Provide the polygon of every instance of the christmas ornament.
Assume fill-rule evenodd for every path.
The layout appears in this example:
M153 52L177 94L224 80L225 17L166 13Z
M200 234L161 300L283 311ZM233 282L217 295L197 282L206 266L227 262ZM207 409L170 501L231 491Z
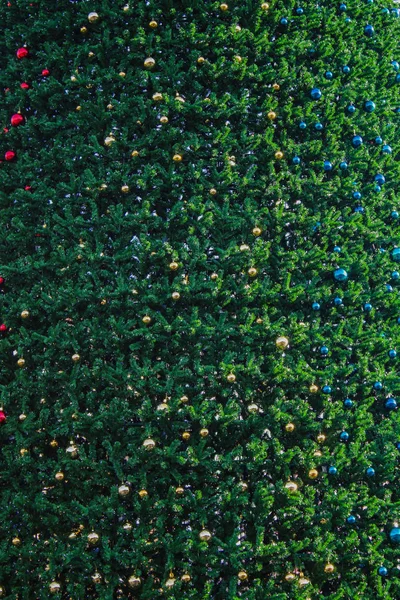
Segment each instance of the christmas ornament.
M25 360L22 358L20 358L19 360L18 358L17 365L20 367L24 367L25 365Z
M96 572L91 576L93 583L97 584L102 582L102 577L100 573Z
M88 534L87 539L87 540L90 545L94 545L97 544L100 538L100 537L96 532L92 532Z
M235 382L236 378L235 374L231 373L227 375L227 378L228 382L232 383Z
M204 438L208 436L209 434L209 433L208 429L204 428L200 430L200 436Z
M0 597L6 596L5 595L6 592L4 586L1 586L0 584Z
M226 3L222 3L221 5L220 3L220 9L223 11L227 11L228 9L228 5Z
M148 494L147 490L145 490L143 489L138 492L140 498L146 498L144 497L148 496Z
M314 384L312 384L309 389L310 392L312 393L316 393L318 390L318 386L317 386Z
M400 543L400 529L396 524L396 526L392 528L389 535L390 535L390 540L394 543Z
M285 425L285 430L288 432L293 432L295 430L295 426L294 423L289 423Z
M7 326L5 324L1 324L0 327L0 332L5 332L7 330Z
M169 117L163 116L160 118L160 122L163 124L164 124L168 123L169 119L167 118Z
M73 354L72 357L73 362L79 362L80 360L80 355L78 354Z
M76 458L78 455L78 450L76 446L72 444L66 449L67 454L72 458Z
M130 491L131 491L129 486L124 484L123 484L119 486L118 491L119 495L121 496L125 496L129 495Z
M260 236L262 232L260 228L258 227L254 227L252 231L253 235L258 236Z
M250 277L255 277L257 274L257 269L253 267L252 267L248 269L248 273Z
M16 537L12 539L12 543L14 546L18 546L22 543L21 542L20 538Z
M277 116L275 112L273 111L269 111L267 114L267 116L269 120L273 120L276 119Z
M382 566L378 569L378 573L379 575L384 577L387 576L388 572L387 568L386 568Z
M165 586L167 589L171 589L175 584L176 581L175 578L174 574L171 572L170 571L169 577L166 582L165 585Z
M115 140L114 136L110 135L106 137L104 141L105 145L109 147L110 146L115 142Z
M128 583L130 587L134 589L140 587L141 583L141 579L138 577L134 575L133 575L128 579Z
M149 324L151 321L151 317L147 315L146 315L142 318L142 322L146 324Z
M150 69L154 67L155 65L155 61L153 58L149 57L150 58L146 58L144 62L144 66L146 69Z
M179 495L182 495L184 492L184 488L180 486L179 486L175 489L175 493Z
M191 579L190 575L186 573L182 575L181 580L184 583L189 583Z
M316 479L318 476L318 471L315 469L311 469L308 474L309 478L312 479Z
M172 295L172 299L175 300L179 300L180 298L180 293L178 292L173 292Z
M30 315L29 311L27 310L23 310L21 313L21 318L25 319L29 317Z
M174 154L176 155L173 155L173 158L174 162L178 162L182 161L182 155L178 154Z
M334 466L330 466L328 470L329 474L334 475L338 474L337 473L337 468Z
M335 568L333 564L329 563L327 563L324 568L324 570L326 573L330 573L334 572Z
M49 588L50 593L56 593L60 591L61 587L61 586L58 582L54 581L50 583Z
M27 49L28 48L22 47L18 49L16 55L18 59L26 58L28 55L29 53Z
M60 481L64 480L64 473L62 472L57 472L55 475L55 479L58 481Z
M285 576L285 580L288 582L292 582L296 579L296 575L293 573L287 573Z
M339 281L343 281L347 280L348 276L347 272L344 269L340 268L339 268L334 271L334 278Z
M275 152L275 157L277 160L281 160L282 159L284 155L282 151L279 151Z
M207 530L203 530L199 533L199 537L201 541L203 541L208 542L211 538L212 537L211 533Z
M297 491L298 487L296 483L292 481L288 481L285 485L285 487L289 492L293 492Z
M248 579L248 575L246 571L242 570L238 572L238 578L240 581L244 581Z
M189 440L191 436L190 432L186 432L188 431L182 433L182 439L186 441L188 441Z
M135 151L132 151L131 155L132 157L136 157L139 156L139 152L137 150L133 150Z
M148 450L152 450L155 448L156 444L154 440L150 438L146 438L148 439L144 440L143 445L144 449Z
M218 275L217 273L213 273L210 275L210 279L214 281L217 279L218 279Z
M50 75L50 71L47 69L43 69L41 73L42 75L42 76L46 77Z
M154 101L162 101L163 99L163 95L159 92L155 92L157 93L154 93L152 97Z
M149 26L154 29L155 28L157 28L158 24L156 21L153 20L149 22Z
M17 114L12 115L11 120L11 124L12 126L16 126L20 125L24 123L24 118L21 114L17 113Z
M267 11L269 8L269 4L267 3L262 3L261 5L261 9Z
M318 88L313 88L310 93L311 97L313 100L317 100L321 98L322 97L322 93L320 89Z
M259 409L258 405L257 405L254 403L248 405L247 409L249 413L254 414L258 413Z
M98 21L99 20L99 16L97 12L90 12L88 15L88 20L90 23L94 23Z
M276 346L281 349L286 349L289 344L289 339L283 336L279 336L276 340Z
M11 161L15 159L16 157L16 153L14 151L10 150L8 151L6 151L4 156L6 161Z

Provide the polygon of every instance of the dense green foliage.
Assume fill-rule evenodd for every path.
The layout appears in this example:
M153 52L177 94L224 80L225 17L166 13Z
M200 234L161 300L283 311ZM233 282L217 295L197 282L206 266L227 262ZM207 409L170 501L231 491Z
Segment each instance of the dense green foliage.
M331 0L271 1L269 8L254 0L227 0L227 4L197 0L133 0L130 8L115 1L13 0L1 3L0 133L1 303L1 405L7 420L0 423L2 524L0 542L0 596L9 600L73 599L312 600L395 600L400 598L400 540L390 534L400 516L400 421L395 398L400 389L397 349L400 353L400 280L393 251L400 243L399 163L400 77L400 19L390 2L350 0L347 7ZM10 119L20 111L24 121L11 126ZM276 344L279 336L289 340L286 349ZM25 47L29 56L17 58L17 49ZM212 535L207 542L198 537L204 529ZM348 273L338 280L333 274L340 268Z

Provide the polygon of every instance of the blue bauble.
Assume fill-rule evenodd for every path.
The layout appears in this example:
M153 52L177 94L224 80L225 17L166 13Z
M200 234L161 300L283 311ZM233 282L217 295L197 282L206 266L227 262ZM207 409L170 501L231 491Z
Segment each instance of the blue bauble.
M343 3L341 5L340 3L339 9L341 12L345 12L347 9L347 5Z
M368 467L366 471L366 475L369 477L373 477L375 475L375 471L372 467Z
M392 252L392 258L396 261L400 261L400 248L395 248Z
M390 410L393 410L397 408L397 401L393 398L388 398L385 404L385 407Z
M391 273L391 277L396 280L399 279L400 275L400 273L398 271L394 271Z
M358 191L354 192L353 193L353 198L356 200L360 200L362 196L362 194Z
M333 251L337 253L340 253L341 251L341 247L339 246L334 246Z
M332 163L329 161L324 161L323 168L324 166L324 171L331 171L333 167Z
M348 168L348 163L346 161L342 161L339 165L340 169L345 170Z
M335 297L334 302L335 305L338 306L339 306L343 304L343 300L339 297Z
M347 65L346 65L342 67L342 72L346 74L350 73L350 69L351 70L349 66Z
M363 207L361 206L357 206L354 208L354 212L360 213L364 213L365 212Z
M393 8L392 10L391 8L391 13L395 18L399 18L400 16L400 9Z
M334 271L334 278L339 281L346 281L348 277L348 275L346 271L342 268L339 268ZM399 259L400 261L400 257L399 255ZM400 247L399 250L400 252Z
M316 123L315 125L315 129L318 131L322 131L323 129L324 128L322 123Z
M312 305L312 309L316 311L320 310L320 304L318 302L314 302Z
M299 6L296 10L296 12L298 15L302 15L304 12L304 10L300 7Z
M359 135L357 135L352 138L352 146L356 148L361 146L363 142L363 138Z
M397 318L397 323L400 324L400 317Z
M327 355L329 352L329 350L327 346L322 346L320 349L321 354L323 355Z
M280 23L282 26L286 26L288 25L288 21L287 19L283 17L282 19L281 17Z
M347 408L351 408L353 406L353 402L350 398L346 398L344 401L344 406Z
M385 154L390 154L392 153L392 149L390 145L385 144L382 148L382 153Z
M381 11L382 14L389 14L390 12L388 8L383 8Z
M333 73L329 71L325 72L325 77L326 79L331 80L333 77Z
M384 175L382 174L378 174L374 177L374 181L380 185L383 185L385 182L386 181Z
M383 388L383 384L380 382L375 382L373 387L374 387L375 390L382 390Z
M351 18L349 17L348 16L345 20L346 23L350 23L351 22Z
M382 188L380 187L382 186L376 185L374 187L374 191L376 192L380 192Z
M400 82L400 73L398 73L397 75L396 73L395 82L398 83Z
M369 303L365 303L364 305L364 309L366 312L370 312L372 309L372 305Z
M400 442L397 442L396 445L396 447L399 451L400 449Z
M328 470L329 474L334 475L338 474L337 473L337 468L334 466L330 466Z
M387 576L388 572L387 568L382 566L378 568L378 574L381 576Z
M376 106L374 102L370 100L367 100L364 105L364 109L369 113L373 112L375 110Z
M356 517L353 515L349 515L346 520L350 524L354 524L356 521Z
M396 543L400 543L400 528L398 527L394 527L390 532L390 538L392 542Z
M396 350L392 349L388 352L390 358L394 358L398 355L397 354Z
M341 441L348 441L349 437L349 433L345 431L343 431L342 433L341 431L340 437L339 435Z
M313 100L317 100L321 98L322 97L322 93L320 89L318 88L313 88L310 93L311 97Z
M292 163L295 165L299 165L301 161L300 158L301 157L296 156L294 158L293 156Z
M394 61L391 61L391 64L396 71L398 71L400 68L400 64L396 61L392 60Z
M326 394L327 394L331 393L332 389L331 386L325 385L324 387L323 385L322 392Z
M383 141L381 137L380 136L376 136L378 137L375 137L375 143L378 145L382 144Z
M398 219L399 217L399 213L396 211L392 211L391 213L391 217L394 219ZM398 260L400 260L400 256L399 259L395 259Z
M390 284L386 284L385 289L386 287L386 291L390 293L391 292L393 292L393 288Z
M347 111L351 114L352 114L356 111L356 107L353 105L351 104L347 106Z
M368 37L372 37L374 33L374 29L372 25L368 24L364 27L364 34Z
M299 128L301 129L305 129L307 126L307 124L303 121L302 120L299 124Z

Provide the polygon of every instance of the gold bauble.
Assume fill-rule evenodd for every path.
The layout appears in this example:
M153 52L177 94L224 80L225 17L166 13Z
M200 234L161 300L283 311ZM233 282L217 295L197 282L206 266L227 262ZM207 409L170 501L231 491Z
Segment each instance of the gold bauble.
M5 590L4 586L0 586L0 597L3 597L5 594Z
M291 582L295 580L296 579L296 575L293 573L290 572L285 575L285 579L287 582Z
M102 577L100 573L97 572L92 575L92 582L96 584L101 583L102 579Z
M254 404L256 403L252 403L248 405L247 410L250 412L248 413L254 414L258 413L259 409L258 405Z
M238 32L242 31L241 30L241 29L240 25L236 25L235 27L235 31Z
M189 400L188 396L184 395L182 397L181 395L180 401L183 403L187 403Z
M20 450L20 454L23 456L28 453L28 449L23 448L21 449Z
M146 324L149 324L151 321L151 317L147 315L146 315L142 318L142 322Z
M53 440L50 442L50 446L53 448L57 448L58 447L58 443L57 440Z
M256 319L256 323L258 324L262 324L263 323L263 319L259 317L259 318Z
M181 576L181 580L183 583L187 583L190 582L191 578L189 574L186 573Z
M169 122L169 120L167 116L163 116L160 118L160 122L163 124L165 124Z
M199 433L200 433L200 436L204 438L208 436L209 434L209 430L205 428L202 428Z
M72 445L70 445L66 450L67 454L72 458L76 458L78 454L78 450L76 446Z
M111 146L115 141L115 137L110 135L105 138L104 143L107 146Z
M269 8L269 4L264 2L264 3L261 4L261 9L264 10L268 10Z
M317 437L317 441L320 443L322 443L326 440L326 436L323 434L319 434Z
M113 109L113 105L112 104L108 104L107 107L108 111L109 110Z
M217 194L217 190L215 188L211 188L209 192L211 195L215 195Z
M71 76L70 80L73 82L76 82L77 80L78 79L74 76Z
M284 336L279 336L276 340L276 346L281 349L285 349L289 344L289 339Z
M246 482L242 481L239 483L239 487L241 491L247 491L248 487L248 484Z
M285 488L290 492L294 492L297 491L298 487L298 486L295 482L291 481L290 481L285 484Z
M184 492L184 488L180 486L179 486L175 489L175 493L179 495L182 495Z
M177 270L179 266L177 262L174 261L169 264L169 268L172 270Z
M250 247L246 244L241 244L239 248L241 252L242 251L246 251L250 249Z
M154 67L155 65L155 60L153 58L149 57L150 58L146 58L144 62L144 67L148 69L150 69Z
M132 151L131 155L132 157L136 157L139 156L139 152L137 150L133 150L135 151Z
M238 62L242 62L242 57L238 55L237 55L233 58Z
M131 531L133 526L132 525L130 522L126 522L125 524L124 522L123 529L126 531Z
M80 32L84 34L88 32L86 31L88 31L86 26L84 26L80 28Z
M21 313L21 317L24 319L28 318L30 315L29 311L27 310L23 310Z
M88 19L90 23L94 23L98 21L99 17L98 13L94 12L90 12L88 16Z
M277 116L275 112L273 111L269 111L267 115L268 119L272 120L276 119Z
M26 414L23 413L19 415L19 419L20 421L24 421L26 418L27 417Z
M93 58L95 56L94 52L90 51L88 54L89 59L90 58ZM90 87L92 87L91 85Z
M258 227L254 227L252 231L253 235L256 236L260 236L262 232L262 230Z
M120 496L127 496L130 492L130 487L124 484L123 484L118 488L118 492Z
M318 450L314 451L314 456L322 456L322 452Z
M201 56L199 58L198 56L197 63L201 64L205 62L205 58Z
M129 578L128 583L131 588L138 588L141 584L141 579L138 577L133 575Z
M172 295L172 299L175 300L179 300L180 298L180 293L178 292L173 292Z
M78 111L82 110L81 109L81 106L77 106L76 109Z
M17 364L19 367L23 367L25 364L25 360L23 358L19 358L21 359L18 359Z
M281 160L283 157L284 156L282 151L279 151L275 152L275 157L277 160Z
M125 12L128 12L130 7L129 6L127 3L123 8L124 13Z
M20 538L16 537L12 539L12 543L14 546L18 546L22 543L21 542Z
M276 83L275 82L272 86L275 91L279 91L280 89L280 85Z
M288 432L292 432L295 430L295 426L294 423L287 423L285 427L285 430Z
M299 581L299 585L301 586L305 586L309 584L310 582L307 578L303 577L300 577Z
M168 410L168 408L169 408L167 403L165 402L163 402L158 405L157 406L157 410L160 411Z
M210 540L212 536L210 532L207 530L203 530L199 533L199 537L201 541L206 541L206 542Z
M238 579L241 581L246 581L244 580L248 579L248 575L246 571L242 570L238 572Z
M170 573L169 577L165 584L165 586L167 589L171 589L175 584L176 581L173 573Z
M228 5L226 3L222 3L221 5L220 3L220 9L223 11L227 11L228 9Z
M55 479L58 481L60 481L64 480L64 473L62 472L57 472L55 475Z
M210 279L214 281L215 280L218 278L218 274L217 273L213 273L210 275Z
M148 496L148 494L147 490L143 489L138 492L140 498L144 498L144 497Z
M147 439L143 441L143 447L147 450L152 450L155 448L156 444L154 440L150 438Z
M257 269L253 267L252 267L248 269L248 272L249 276L254 277L257 275Z
M92 545L93 545L97 544L100 538L100 537L96 532L92 532L88 534L87 539L88 543Z
M329 563L327 563L324 568L324 570L326 573L330 573L334 572L335 568L333 564Z
M235 374L233 373L231 373L227 375L227 381L231 383L235 382L236 378Z
M159 92L155 92L157 93L154 93L152 97L154 101L162 101L163 99L163 95Z
M173 160L174 162L178 162L182 161L182 155L178 154L174 154L176 155L173 155Z
M56 593L61 590L61 586L58 582L54 581L50 583L49 588L50 593Z
M317 469L311 469L308 474L309 478L312 479L316 479L318 477L318 473Z
M182 435L182 439L186 441L189 440L191 435L190 432L183 432Z
M125 193L129 192L129 187L128 185L124 185L121 187L121 191L124 193Z
M309 391L312 393L316 393L318 390L318 386L317 386L314 384L313 384L309 387Z
M153 20L149 22L149 26L152 28L156 28L158 25L159 24L155 21Z
M80 355L78 354L74 354L73 356L72 354L72 359L74 362L78 362L80 359Z

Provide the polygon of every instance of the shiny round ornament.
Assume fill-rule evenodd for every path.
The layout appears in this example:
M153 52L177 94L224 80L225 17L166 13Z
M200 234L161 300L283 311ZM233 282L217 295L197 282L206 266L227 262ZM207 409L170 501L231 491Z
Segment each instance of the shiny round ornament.
M64 479L64 473L62 472L57 472L55 475L55 479L58 481L63 481Z
M130 188L129 187L128 185L124 185L121 187L121 191L124 193L128 193Z
M366 470L366 474L368 477L372 477L375 476L375 469L374 469L371 467Z
M176 162L181 162L182 160L182 155L178 154L174 154L176 155L173 155L173 161Z
M102 579L102 577L100 573L96 572L91 576L93 583L97 584L101 583Z
M69 445L71 446L67 447L66 452L70 458L77 458L78 454L78 450L76 446L74 445Z
M8 150L7 152L6 150L4 157L7 162L9 162L13 161L16 157L16 153L12 150Z
M371 113L375 110L376 106L374 102L370 100L369 100L364 103L364 110L369 113Z
M293 432L295 430L295 426L294 423L287 423L285 426L285 430L288 432Z
M290 572L285 575L285 580L290 583L294 581L295 581L296 577L297 576L293 573Z
M50 593L56 593L60 591L61 587L61 586L58 582L54 581L49 584L49 589Z
M224 12L228 10L229 7L228 6L226 3L222 3L221 5L220 3L220 10L224 11Z
M186 573L181 576L181 581L184 583L188 583L192 580L191 579L190 575Z
M184 493L184 488L180 486L178 486L177 488L176 486L175 493L178 495L183 495Z
M78 354L73 354L71 358L72 358L73 362L79 362L80 360L80 355Z
M153 450L155 448L156 444L156 443L153 439L149 438L147 438L143 443L143 448L149 451Z
M247 409L250 414L257 414L259 411L259 406L254 403L252 403L248 405Z
M182 433L182 438L184 441L188 441L189 440L191 436L190 432L186 431Z
M373 26L369 24L367 24L364 28L364 33L367 37L371 37L374 35L375 31Z
M284 155L282 151L279 151L275 152L275 157L278 161L279 160L283 159Z
M128 582L129 587L136 589L141 586L141 580L139 577L132 575L133 576L129 577Z
M17 114L13 114L11 118L11 125L14 126L18 126L24 123L24 117L19 113L15 113Z
M88 534L87 539L87 540L90 545L94 545L98 543L100 538L100 537L96 532L92 532Z
M173 300L177 301L178 300L180 299L180 293L175 291L176 292L173 292L171 296Z
M173 573L170 573L169 577L166 582L165 585L166 588L169 589L170 589L175 585L176 581L174 576Z
M259 227L254 227L252 231L253 235L257 237L261 235L262 231Z
M318 88L313 88L310 93L310 95L313 100L317 100L321 98L322 97L322 93L320 89Z
M257 269L253 267L252 267L248 269L248 273L250 277L255 277L257 274ZM399 255L399 259L400 261L400 257Z
M104 144L109 147L110 146L115 142L115 140L114 136L110 135L111 136L107 136L104 141Z
M280 349L284 349L288 347L289 343L289 341L287 337L283 336L279 336L276 340L276 346Z
M337 473L337 468L334 466L330 466L328 470L328 473L331 475L336 475Z
M300 157L296 156L294 158L293 156L292 163L297 166L298 165L302 162L301 161Z
M333 573L335 569L334 565L330 563L327 563L324 568L324 571L327 573Z
M315 469L311 469L308 474L309 478L312 479L316 479L318 476L318 471Z
M28 48L22 47L18 49L16 53L17 58L20 59L26 58L29 54Z
M348 441L349 437L350 437L348 433L349 432L344 431L342 432L341 432L339 437L341 441L345 442Z
M97 12L90 12L88 15L88 20L90 23L94 23L98 21L99 20L99 16Z
M147 315L146 315L142 318L142 322L146 324L149 324L151 321L151 317Z
M298 490L298 486L295 482L291 481L288 481L285 485L285 489L286 489L290 492L294 492Z
M199 537L201 541L203 541L208 542L211 538L212 537L211 533L207 530L203 530L199 533Z
M12 539L12 543L14 546L18 546L21 545L21 541L20 538L16 537Z
M5 590L4 586L1 586L0 584L0 598L5 596L6 591Z
M240 581L244 581L248 579L248 575L246 571L242 570L238 572L238 578Z
M149 57L145 59L144 63L144 67L147 69L152 69L155 65L155 61L153 58Z
M359 135L355 135L357 136L353 136L352 141L352 145L355 149L356 148L360 147L363 143L363 138Z
M356 521L356 517L353 515L349 515L346 520L349 524L354 524Z
M227 375L227 381L231 383L232 383L236 381L236 377L234 373L231 373Z
M269 120L273 120L276 119L277 115L274 111L269 111L267 114L267 116Z
M400 528L397 526L392 528L389 535L390 539L393 543L399 544L400 542Z
M310 393L314 393L318 392L318 386L314 385L316 384L311 384L313 385L310 385L309 389Z
M379 567L378 572L378 574L383 577L384 577L388 575L388 571L387 568L382 566L383 567Z
M390 154L392 153L392 149L389 145L385 144L382 148L382 154Z
M119 486L118 490L118 494L121 496L125 496L129 495L131 490L129 486L125 484L123 484Z
M388 354L390 358L395 358L397 355L397 353L395 349L390 349L392 350L389 350Z
M338 281L346 281L348 277L347 271L342 268L339 268L334 271L334 278Z
M388 398L385 404L386 409L391 410L393 410L397 408L397 402L395 398Z
M153 20L149 22L149 27L154 29L157 28L158 24L155 20Z
M205 428L202 428L199 433L202 438L204 438L208 436L209 434L209 430Z
M147 490L143 489L141 489L138 493L140 498L142 498L142 499L148 496L148 494Z
M331 386L327 385L324 385L322 389L322 392L326 394L329 394L333 391L332 390Z

